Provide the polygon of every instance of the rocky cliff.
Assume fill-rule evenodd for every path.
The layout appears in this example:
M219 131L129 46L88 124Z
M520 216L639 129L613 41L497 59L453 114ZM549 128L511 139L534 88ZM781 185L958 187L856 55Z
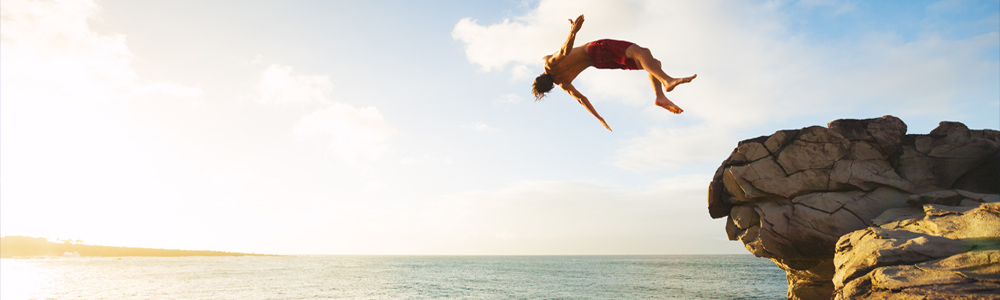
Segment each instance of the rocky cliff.
M835 120L826 127L816 126L795 130L782 130L768 136L742 141L717 171L709 188L708 202L710 215L714 218L727 217L726 233L731 240L740 240L752 254L770 259L787 272L789 299L831 299L836 288L842 289L861 278L849 293L851 299L876 294L870 290L862 291L864 278L875 267L889 264L881 261L838 275L839 282L835 285L834 274L841 274L843 261L863 260L870 255L848 249L860 249L854 243L864 244L863 239L852 239L846 235L859 230L901 230L893 225L874 221L916 217L927 210L917 199L931 199L936 192L975 196L963 198L951 197L948 203L962 206L961 212L975 205L995 201L992 195L1000 194L1000 132L993 130L970 130L962 123L944 122L927 135L906 134L906 125L897 117L887 116L881 118L861 120ZM986 235L973 243L997 244L1000 237ZM922 263L945 257L936 256L907 262ZM997 228L1000 224L994 220L976 225ZM964 250L984 249L969 246ZM894 215L882 216L887 210ZM896 288L882 289L893 293ZM957 239L965 244L974 242Z

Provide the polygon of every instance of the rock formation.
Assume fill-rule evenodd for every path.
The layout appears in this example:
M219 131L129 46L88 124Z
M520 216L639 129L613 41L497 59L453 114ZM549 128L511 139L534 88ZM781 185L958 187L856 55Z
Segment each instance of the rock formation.
M839 240L846 234L869 227L885 211L914 213L908 202L911 196L944 191L969 194L1000 194L1000 132L993 130L970 130L962 123L944 122L927 135L906 135L906 124L896 117L886 116L881 118L862 120L837 120L824 127L816 126L795 130L782 130L771 135L742 141L717 171L709 188L708 202L710 215L714 218L727 217L726 233L731 240L739 240L756 256L769 258L786 271L789 285L788 298L793 299L830 299L834 291L834 256Z
M1000 299L1000 237L1000 195L975 194L959 190L950 190L911 196L909 202L912 208L890 209L874 220L872 226L843 236L838 242L834 260L836 271L833 280L836 290L836 299L885 298L891 296L902 299L923 299L923 297L945 299Z

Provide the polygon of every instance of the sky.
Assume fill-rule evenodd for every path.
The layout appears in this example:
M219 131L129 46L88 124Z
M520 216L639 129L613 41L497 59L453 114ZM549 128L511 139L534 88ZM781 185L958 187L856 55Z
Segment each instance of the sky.
M848 118L873 118L893 114L907 123L910 134L926 134L941 121L960 121L973 129L1000 128L1000 1L862 1L844 0L756 1L564 0L520 1L295 1L3 0L0 13L0 234L81 240L97 245L291 254L510 255L663 254L747 254L740 242L726 240L724 220L709 218L706 196L711 176L741 140ZM686 111L678 116L653 105L654 95L644 71L587 69L574 82L615 131L609 132L570 96L556 89L537 103L529 93L533 78L542 72L542 56L558 51L570 29L567 18L587 16L576 44L603 38L627 40L649 49L670 76L699 76L666 95Z

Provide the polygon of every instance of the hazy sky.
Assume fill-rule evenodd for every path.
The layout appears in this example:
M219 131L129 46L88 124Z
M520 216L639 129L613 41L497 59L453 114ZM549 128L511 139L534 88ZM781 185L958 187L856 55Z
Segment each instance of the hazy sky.
M707 187L715 170L741 140L844 118L901 117L911 133L926 134L942 120L961 121L973 129L1000 128L1000 1L642 1L244 1L42 1L4 0L0 5L0 226L2 234L79 239L91 244L289 254L670 254L747 253L739 242L726 241L723 220L711 220L706 209ZM700 76L667 95L686 112L677 116L657 107L645 72L589 69L576 82L615 132L609 132L573 99L557 89L541 102L531 101L530 82L542 69L541 57L557 50L569 32L568 18L587 15L577 44L601 38L627 39L652 50L670 76Z

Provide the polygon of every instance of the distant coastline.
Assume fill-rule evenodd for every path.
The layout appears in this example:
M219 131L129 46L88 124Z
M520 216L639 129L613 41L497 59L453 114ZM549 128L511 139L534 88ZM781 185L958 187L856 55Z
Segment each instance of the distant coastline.
M136 256L159 257L206 256L277 256L275 255L214 251L163 249L104 246L88 245L70 242L56 243L43 238L19 236L0 237L0 258L61 257L65 256L78 257L119 257Z

